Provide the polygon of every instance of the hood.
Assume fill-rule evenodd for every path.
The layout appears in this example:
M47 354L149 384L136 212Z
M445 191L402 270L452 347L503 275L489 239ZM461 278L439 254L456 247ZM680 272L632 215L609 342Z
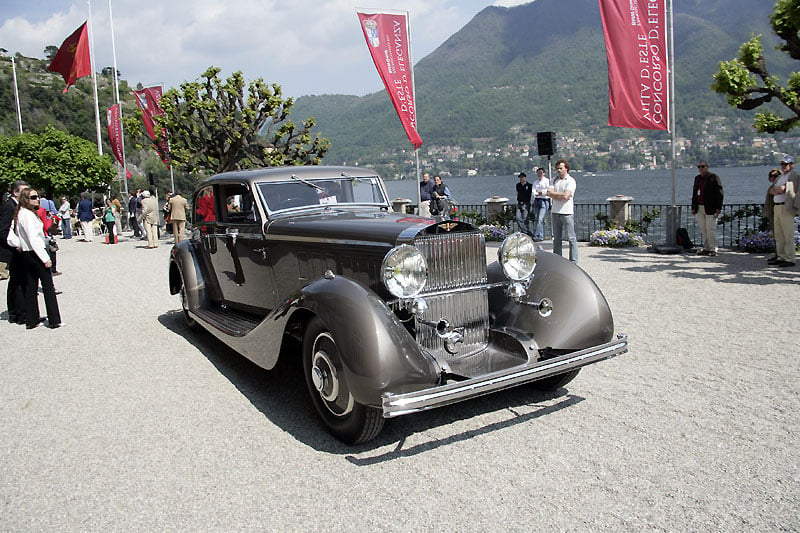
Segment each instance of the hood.
M327 242L348 241L352 243L381 243L391 246L403 243L410 243L418 233L437 233L443 231L462 231L473 226L465 223L455 223L451 221L437 222L431 219L391 212L367 210L363 211L348 211L332 209L313 213L278 218L265 224L265 231L267 238L284 236L296 239L319 239Z

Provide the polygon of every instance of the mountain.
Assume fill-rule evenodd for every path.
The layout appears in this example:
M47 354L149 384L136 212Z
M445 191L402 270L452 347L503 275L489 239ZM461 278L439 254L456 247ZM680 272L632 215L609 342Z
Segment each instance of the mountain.
M537 131L554 131L560 136L581 134L606 143L618 138L633 135L665 139L666 134L606 127L608 108L607 66L598 0L538 0L513 8L487 7L433 52L415 64L416 99L420 132L426 148L458 145L467 148L529 142ZM723 117L747 133L753 114L730 109L723 96L711 91L712 76L721 61L736 58L738 47L754 33L763 33L768 66L774 73L785 74L792 68L788 57L773 49L778 41L769 28L770 2L746 0L684 0L675 3L674 24L677 135L703 142L700 125L708 117ZM296 101L294 114L316 117L319 130L333 142L326 161L363 161L378 165L389 152L411 149L385 90L361 97L341 95L303 96Z

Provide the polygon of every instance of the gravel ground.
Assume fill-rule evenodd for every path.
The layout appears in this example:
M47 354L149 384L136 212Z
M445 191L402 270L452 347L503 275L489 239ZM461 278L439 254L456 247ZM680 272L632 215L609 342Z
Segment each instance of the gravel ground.
M661 256L638 250L597 249L581 245L581 266L592 275L610 302L618 330L630 334L630 353L586 368L566 389L547 395L525 387L390 421L378 439L358 448L339 444L319 427L296 364L287 363L270 372L259 369L206 334L193 334L183 325L178 299L168 294L166 270L170 245L147 251L142 242L125 239L116 246L62 240L56 284L65 328L28 330L6 322L5 302L1 303L0 462L0 531L82 530L123 531L188 530L301 531L548 531L565 530L762 531L799 530L800 465L797 326L800 313L800 269L767 269L763 257L727 251L717 257Z

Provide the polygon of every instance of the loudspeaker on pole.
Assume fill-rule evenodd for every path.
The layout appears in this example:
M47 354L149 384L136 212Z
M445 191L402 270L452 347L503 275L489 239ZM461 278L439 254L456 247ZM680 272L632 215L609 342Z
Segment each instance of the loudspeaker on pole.
M556 150L556 145L554 136L553 132L537 132L537 144L538 152L540 156L551 156L555 154Z

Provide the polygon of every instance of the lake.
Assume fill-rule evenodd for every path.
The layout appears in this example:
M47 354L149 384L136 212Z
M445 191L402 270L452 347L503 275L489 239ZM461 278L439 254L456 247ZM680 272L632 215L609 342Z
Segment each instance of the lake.
M619 195L632 196L636 204L671 204L671 178L669 170L645 170L641 171L617 171L599 172L594 175L577 172L571 173L578 183L575 198L576 203L605 203L608 197ZM769 183L767 176L771 166L714 168L710 170L719 175L723 185L726 204L747 203L763 203ZM459 204L482 204L486 199L496 195L509 198L509 202L515 202L516 196L515 187L519 178L512 176L476 176L462 177L448 176L444 181ZM675 202L679 205L690 204L694 176L698 173L696 168L675 169ZM417 197L415 180L394 180L385 182L390 199L401 197L411 199L415 204ZM535 181L535 172L526 170L529 182Z

